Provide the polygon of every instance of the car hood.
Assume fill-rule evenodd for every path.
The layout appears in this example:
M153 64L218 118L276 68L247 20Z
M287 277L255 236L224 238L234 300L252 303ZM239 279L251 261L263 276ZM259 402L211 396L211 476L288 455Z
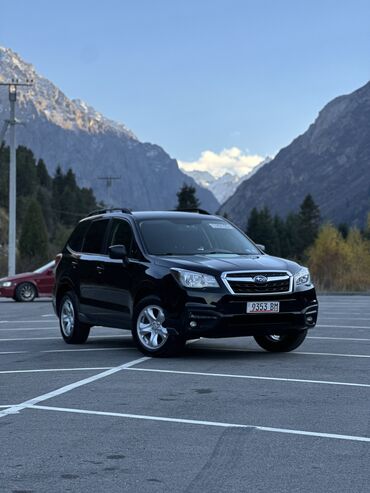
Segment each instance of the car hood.
M35 273L31 272L27 272L29 273L23 273L8 277L0 278L0 282L4 282L8 281L9 282L18 281L24 279L28 279L34 277L35 277Z
M218 273L229 271L284 270L290 271L293 275L299 271L301 267L297 263L284 259L267 255L242 256L238 255L233 256L215 255L195 255L193 256L171 256L155 257L155 264L170 268L175 267L204 272L208 272L211 270Z

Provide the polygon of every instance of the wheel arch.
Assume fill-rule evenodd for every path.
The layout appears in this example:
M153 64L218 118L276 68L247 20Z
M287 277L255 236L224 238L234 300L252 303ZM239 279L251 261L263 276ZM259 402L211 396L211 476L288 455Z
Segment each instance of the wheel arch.
M68 291L75 291L74 287L73 286L69 281L65 280L58 285L55 296L55 305L57 314L59 317L60 304L63 297Z

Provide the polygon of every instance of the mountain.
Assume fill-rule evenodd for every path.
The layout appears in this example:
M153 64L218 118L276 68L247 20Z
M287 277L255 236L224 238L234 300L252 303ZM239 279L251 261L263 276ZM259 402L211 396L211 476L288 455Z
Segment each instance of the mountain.
M188 175L192 177L199 185L211 191L218 201L222 204L231 196L233 195L239 185L245 180L250 178L258 169L271 160L272 158L268 157L254 167L252 171L242 176L229 172L224 173L222 176L217 177L206 171L195 170L191 171L183 171Z
M240 226L245 227L249 214L253 207L261 208L266 205L274 214L285 216L291 211L296 211L305 196L310 193L320 207L323 219L337 224L343 222L360 227L364 226L366 216L370 210L370 82L364 86L350 94L335 98L322 109L317 118L304 134L299 136L288 146L282 149L275 157L239 186L234 195L227 200L220 209L220 213L225 213Z
M91 187L98 198L108 204L136 209L170 209L175 207L177 203L176 193L184 182L195 186L202 207L214 212L219 205L212 193L196 184L194 180L186 175L179 169L177 161L173 159L158 145L140 142L136 136L124 125L108 119L81 100L71 100L57 87L51 82L38 74L33 66L23 61L18 54L9 49L0 47L0 81L33 79L34 83L31 88L20 88L18 92L16 115L25 124L17 126L17 144L25 145L32 150L37 158L43 158L52 174L59 164L63 170L71 167L75 173L80 186ZM6 88L0 88L0 121L9 118L9 106ZM120 177L113 181L98 179L107 176Z
M206 171L201 171L196 170L184 172L189 176L193 178L199 185L211 191L216 198L219 202L221 204L234 193L239 183L241 182L242 178L234 174L228 173L223 174L221 177L215 177L210 173Z

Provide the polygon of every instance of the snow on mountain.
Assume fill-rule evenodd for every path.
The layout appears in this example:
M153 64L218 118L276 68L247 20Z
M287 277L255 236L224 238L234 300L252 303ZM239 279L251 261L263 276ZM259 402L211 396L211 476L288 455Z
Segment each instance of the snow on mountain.
M240 184L251 177L259 169L272 159L268 157L260 163L248 174L241 176L228 172L219 177L214 176L210 172L197 170L191 171L185 171L185 173L193 178L201 186L210 190L222 205L227 199L233 195Z
M55 85L47 79L38 74L34 66L22 60L20 56L8 48L0 47L0 81L4 81L33 79L33 86L19 88L16 109L17 118L25 125L17 125L17 143L31 148L37 158L43 158L52 174L59 164L64 171L71 166L76 175L79 185L93 188L98 199L112 205L137 209L173 209L177 203L176 194L184 182L195 186L202 207L214 212L220 206L212 193L197 184L180 170L177 161L169 156L160 146L149 143L143 143L123 124L110 120L80 99L70 99ZM9 105L6 87L0 87L0 123L9 117ZM121 177L110 188L98 177L109 176Z
M37 73L34 66L23 61L18 54L9 49L0 46L0 82L15 79L22 81L26 79L33 80L33 85L29 88L23 88L19 90L17 100L21 114L26 117L26 122L30 116L28 106L33 106L33 110L39 115L46 117L49 121L67 130L83 130L92 133L97 133L108 130L112 130L120 134L130 138L136 139L135 135L124 125L113 121L105 117L80 99L70 100L62 91L51 82Z

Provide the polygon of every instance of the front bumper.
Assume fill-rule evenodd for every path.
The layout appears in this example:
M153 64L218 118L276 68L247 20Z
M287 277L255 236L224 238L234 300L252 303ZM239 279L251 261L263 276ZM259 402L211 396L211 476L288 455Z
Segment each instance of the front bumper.
M15 290L15 286L11 285L13 286L7 287L0 287L0 297L13 298L14 296Z
M315 288L310 290L282 295L266 295L266 301L280 301L280 312L271 314L246 314L246 305L248 301L265 301L260 297L246 296L240 297L225 295L221 299L206 303L186 301L183 313L169 321L168 327L174 327L177 332L189 339L204 337L212 338L223 337L252 336L264 334L284 334L288 332L313 328L316 324L318 313L318 303L316 297Z

